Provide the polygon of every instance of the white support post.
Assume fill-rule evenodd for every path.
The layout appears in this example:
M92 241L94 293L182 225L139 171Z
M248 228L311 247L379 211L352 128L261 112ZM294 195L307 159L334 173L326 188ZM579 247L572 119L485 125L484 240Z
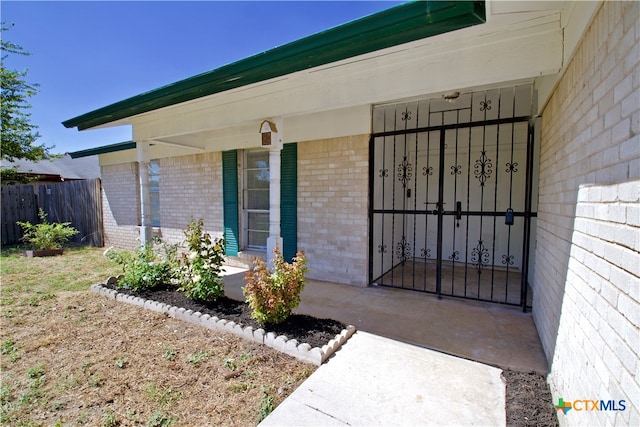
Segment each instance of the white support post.
M282 254L283 247L283 240L281 236L281 210L280 206L281 202L281 161L282 139L283 132L282 125L282 118L274 120L278 132L272 132L272 144L269 150L269 190L270 194L269 227L269 236L267 240L267 251L266 258L268 267L273 268L274 251L277 247Z
M148 141L143 141L139 142L136 142L137 156L139 171L140 205L141 220L140 237L140 244L143 246L152 242L152 232L150 206L149 179L149 162L150 158L149 147L150 145Z

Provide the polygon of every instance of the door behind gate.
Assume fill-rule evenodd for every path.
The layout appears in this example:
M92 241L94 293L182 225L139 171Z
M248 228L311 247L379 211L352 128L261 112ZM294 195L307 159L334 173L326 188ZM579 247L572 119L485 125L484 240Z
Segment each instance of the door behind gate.
M373 284L526 307L529 236L533 214L531 207L533 160L533 127L531 117L532 94L530 85L466 94L451 103L440 99L419 101L374 108L374 132L371 138L370 157L370 277Z

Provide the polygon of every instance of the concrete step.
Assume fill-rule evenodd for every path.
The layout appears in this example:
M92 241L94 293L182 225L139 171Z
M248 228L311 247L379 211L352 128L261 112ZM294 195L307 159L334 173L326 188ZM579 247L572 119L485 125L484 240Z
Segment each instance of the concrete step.
M225 259L224 265L240 268L249 269L253 269L254 265L254 260L256 257L265 260L266 258L266 253L259 251L243 251L239 252L237 256L226 256Z

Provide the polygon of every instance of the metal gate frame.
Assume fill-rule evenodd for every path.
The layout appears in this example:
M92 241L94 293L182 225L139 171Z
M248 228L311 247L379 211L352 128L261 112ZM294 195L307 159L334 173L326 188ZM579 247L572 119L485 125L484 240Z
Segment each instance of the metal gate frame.
M525 312L529 307L527 303L529 260L530 255L531 219L537 216L537 212L532 212L533 176L534 158L534 144L535 116L528 115L490 120L439 125L409 129L397 129L389 131L371 133L369 145L369 283L373 284L378 278L374 277L374 214L383 214L422 215L437 214L437 247L436 270L436 292L425 290L414 289L420 292L435 293L439 299L444 296L485 301L502 304L520 306ZM469 216L494 217L505 216L506 212L474 211L462 211L458 204L456 210L443 210L444 190L445 146L446 131L467 128L497 126L504 124L528 123L526 157L524 211L513 212L513 217L520 217L524 219L522 258L520 286L520 303L499 302L480 298L474 298L442 292L443 238L443 224L445 216L454 216L459 220L462 215ZM438 201L435 209L413 210L399 209L374 209L373 203L374 199L375 160L376 138L382 137L415 134L417 139L418 133L439 132L439 148Z

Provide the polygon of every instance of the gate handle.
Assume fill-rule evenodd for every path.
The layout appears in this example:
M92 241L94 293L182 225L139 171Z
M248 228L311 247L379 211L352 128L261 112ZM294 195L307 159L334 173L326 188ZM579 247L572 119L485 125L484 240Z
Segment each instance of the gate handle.
M440 202L423 202L426 204L424 205L435 204L437 209L434 209L432 212L433 215L438 215L439 212L442 207L441 206ZM442 203L442 205L446 204L447 203Z
M459 220L460 220L462 215L461 214L461 203L462 202L458 201L456 203L456 219Z

